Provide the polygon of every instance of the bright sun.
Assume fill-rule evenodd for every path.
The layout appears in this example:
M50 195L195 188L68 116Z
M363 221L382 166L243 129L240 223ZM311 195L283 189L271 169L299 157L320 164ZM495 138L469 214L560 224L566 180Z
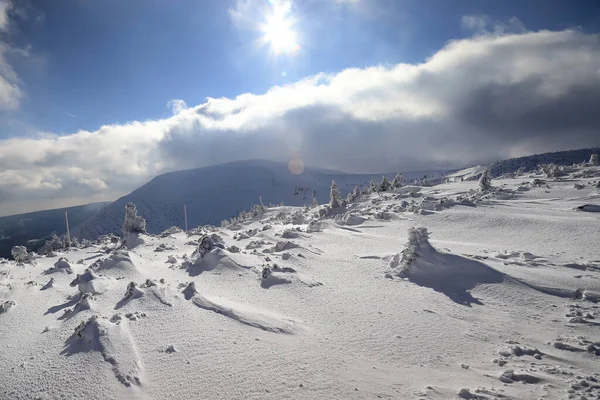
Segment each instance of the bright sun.
M272 52L277 55L285 53L289 54L297 52L300 47L297 42L297 33L294 28L295 23L294 19L290 16L291 8L291 3L283 2L272 2L272 6L268 15L266 15L264 23L259 26L263 34L262 40L265 44L269 44Z

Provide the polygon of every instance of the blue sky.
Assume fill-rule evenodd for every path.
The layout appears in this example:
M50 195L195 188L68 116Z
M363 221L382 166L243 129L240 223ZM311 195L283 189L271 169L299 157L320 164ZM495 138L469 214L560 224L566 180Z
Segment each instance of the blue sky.
M29 16L16 22L15 42L28 47L39 65L27 67L29 60L19 60L15 68L26 94L19 111L9 116L31 125L33 129L67 134L78 129L94 130L105 124L165 117L170 114L165 104L171 99L182 99L189 104L200 104L207 97L232 97L245 92L262 93L272 86L294 81L319 72L337 72L346 68L405 62L420 62L433 54L449 40L469 36L473 33L460 26L463 15L487 15L492 21L506 21L515 16L530 30L549 29L556 30L579 25L586 32L600 29L600 1L571 1L541 0L512 1L482 0L365 0L361 2L324 0L295 1L293 7L301 50L295 55L271 56L268 46L257 47L254 42L262 33L247 27L238 27L231 18L229 10L240 7L235 1L213 0L176 0L172 1L122 0L85 1L54 0L26 2ZM21 126L17 125L12 129L3 126L0 137L19 135ZM251 2L258 9L269 6L266 0Z
M300 158L310 165L355 172L376 172L453 167L536 152L600 145L595 108L600 96L600 2L593 0L177 0L68 0L0 0L0 214L111 199L133 190L158 173L248 158L287 160Z

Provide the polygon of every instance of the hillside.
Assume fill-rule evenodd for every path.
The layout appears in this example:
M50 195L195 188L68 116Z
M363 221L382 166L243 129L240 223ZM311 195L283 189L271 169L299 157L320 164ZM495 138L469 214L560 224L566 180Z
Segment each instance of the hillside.
M192 227L208 224L218 225L224 219L228 219L258 203L261 196L264 204L273 203L300 206L312 203L313 190L319 203L328 202L331 180L335 179L344 195L353 189L355 185L367 185L373 179L380 181L383 174L357 175L310 168L306 168L300 175L294 175L288 169L287 164L267 161L242 161L190 170L172 172L158 176L140 188L114 202L93 218L71 230L74 236L91 239L110 232L120 234L126 204L131 201L136 205L139 214L148 220L148 232L153 233L160 232L172 226L184 227L183 204L187 205L188 226ZM435 172L408 172L404 178L410 180ZM392 180L395 174L386 174Z
M47 237L54 233L61 235L66 232L65 217L65 211L68 212L70 224L73 227L96 215L100 210L110 203L93 203L93 204L27 213L2 217L0 217L0 257L9 258L12 247L16 245L24 245L29 241L35 239L42 239ZM35 250L35 243L32 243L28 250ZM39 242L43 244L43 239Z
M131 237L125 246L108 241L22 262L0 262L0 360L0 398L15 400L38 398L130 399L196 398L219 399L481 399L591 399L600 397L600 337L598 328L600 292L600 261L597 250L600 201L600 166L576 169L560 179L546 180L540 175L526 173L512 179L492 180L493 189L482 193L474 181L455 182L431 187L407 187L365 197L319 218L320 209L288 206L268 208L262 215L233 226Z

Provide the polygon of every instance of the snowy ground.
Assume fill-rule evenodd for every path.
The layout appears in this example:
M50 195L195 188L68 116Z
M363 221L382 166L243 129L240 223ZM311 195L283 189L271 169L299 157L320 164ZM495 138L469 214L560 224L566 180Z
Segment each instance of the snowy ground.
M588 178L569 176L532 185L534 175L493 181L496 191L487 195L476 194L477 182L450 183L429 188L404 188L392 193L367 196L334 217L316 218L314 209L283 207L268 210L263 217L237 227L213 230L224 243L201 257L197 250L201 232L142 236L143 243L129 250L117 250L110 242L37 259L31 264L0 263L0 399L168 399L358 399L373 398L408 399L534 399L600 399L600 265L600 213L577 210L577 206L600 203L596 182L600 179L600 169L589 168ZM415 237L406 252L409 228L415 226L428 228L429 240Z

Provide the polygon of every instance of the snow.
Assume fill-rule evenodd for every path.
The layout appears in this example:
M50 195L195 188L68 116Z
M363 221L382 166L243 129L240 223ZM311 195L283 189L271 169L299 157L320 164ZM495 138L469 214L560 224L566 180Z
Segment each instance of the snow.
M591 399L600 396L600 307L599 214L578 207L600 203L600 193L596 185L600 167L580 167L538 186L532 182L543 177L532 172L509 179L493 179L490 191L482 194L476 181L454 182L412 190L404 188L365 196L320 218L320 208L286 206L268 208L264 213L228 227L136 235L136 247L117 241L106 241L22 262L0 260L0 399L63 398L110 399L214 398L233 399L360 399L371 398L416 399Z

